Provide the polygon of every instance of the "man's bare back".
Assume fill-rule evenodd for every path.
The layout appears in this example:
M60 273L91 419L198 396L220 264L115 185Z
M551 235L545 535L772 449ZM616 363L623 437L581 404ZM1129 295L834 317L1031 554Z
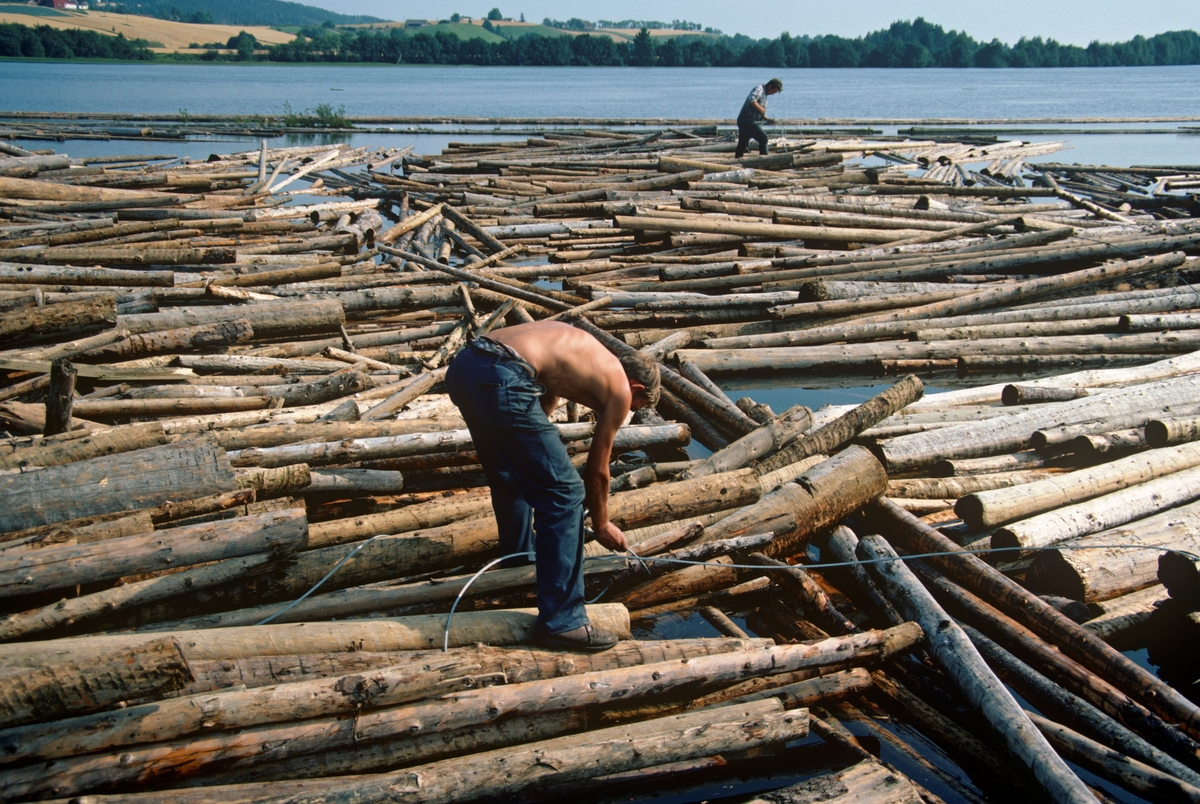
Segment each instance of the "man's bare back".
M608 519L607 501L610 478L609 465L614 438L629 411L645 405L644 386L629 379L620 361L592 335L565 323L545 321L518 325L493 332L488 337L513 349L535 370L537 382L547 389L541 407L549 416L561 397L588 406L595 412L596 425L583 474L587 503L597 540L610 549L624 550L628 546L622 531Z
M617 405L628 411L632 400L628 380L619 360L592 336L575 327L561 322L546 321L518 325L494 331L488 337L510 347L535 369L537 382L546 388L548 395L554 398L547 403L563 398L585 405L596 411L598 418L607 406ZM549 413L554 407L543 405Z

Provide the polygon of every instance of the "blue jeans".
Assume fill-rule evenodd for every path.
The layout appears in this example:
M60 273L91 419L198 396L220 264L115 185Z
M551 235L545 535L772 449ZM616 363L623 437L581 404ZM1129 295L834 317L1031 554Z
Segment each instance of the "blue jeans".
M525 361L492 341L483 339L460 351L445 375L446 389L468 425L481 464L489 482L498 531L501 555L524 551L536 553L537 631L553 635L588 623L584 607L583 558L583 521L584 485L559 436L539 404L545 389L534 381L534 372ZM526 561L508 561L507 565L522 564Z
M737 122L739 135L737 145L735 149L735 158L741 158L746 152L749 143L753 138L759 145L759 151L761 155L768 155L768 138L759 122L739 118Z

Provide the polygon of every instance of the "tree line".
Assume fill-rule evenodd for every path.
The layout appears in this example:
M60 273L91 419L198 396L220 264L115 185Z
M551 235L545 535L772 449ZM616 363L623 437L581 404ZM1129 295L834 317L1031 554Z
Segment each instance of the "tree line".
M655 39L645 28L630 42L618 42L600 35L558 36L526 35L491 44L480 39L461 39L444 31L407 33L401 29L303 29L294 41L269 48L266 58L275 61L371 62L433 64L580 66L762 67L773 68L937 67L956 68L1134 66L1200 64L1200 36L1194 31L1176 31L1114 43L1093 42L1085 48L1038 37L1022 39L1012 46L995 39L981 43L968 35L920 19L896 22L884 30L853 39L836 36L792 36L784 32L778 38L754 40L748 37L683 36Z
M853 39L835 36L792 36L784 32L777 38L755 40L745 36L681 36L655 39L643 28L631 42L618 42L604 35L554 36L527 34L496 42L460 37L446 31L334 28L330 23L302 28L293 41L259 50L252 37L227 47L237 47L235 54L220 54L210 46L204 54L174 56L181 59L226 59L292 62L545 66L622 66L816 68L892 67L909 68L937 67L954 68L1138 66L1200 64L1200 36L1194 31L1176 31L1114 43L1093 42L1085 48L1038 37L1022 39L1012 46L994 39L985 43L919 18ZM9 24L0 27L0 57L152 59L146 42L86 32Z
M130 40L120 34L114 36L76 29L56 29L46 25L33 27L16 24L0 24L0 57L19 58L85 59L152 60L154 56L146 41L141 39Z

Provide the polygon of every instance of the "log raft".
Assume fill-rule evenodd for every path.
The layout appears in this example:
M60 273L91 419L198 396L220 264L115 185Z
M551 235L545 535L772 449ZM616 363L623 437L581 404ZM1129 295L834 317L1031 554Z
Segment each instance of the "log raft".
M734 160L728 129L706 123L581 128L527 120L528 132L492 142L451 143L439 154L343 145L268 147L178 163L151 156L96 161L22 151L0 165L0 720L0 798L106 801L449 801L651 789L788 768L754 791L763 800L935 800L897 768L877 762L836 719L908 718L976 781L986 800L1004 801L1014 787L1060 800L1092 801L1078 766L1136 794L1192 800L1200 777L1200 708L1112 648L1161 628L1187 628L1200 584L1195 501L1200 383L1195 166L1130 169L1028 162L1061 144L784 130L773 155ZM497 556L486 480L463 422L441 388L445 367L467 343L497 327L551 318L573 322L617 353L640 349L663 366L665 403L622 426L614 446L610 513L639 555L614 555L588 544L585 574L592 620L623 638L614 650L591 657L530 647L536 592L532 567L478 570ZM769 375L769 384L875 385L853 405L767 407L728 375ZM590 449L592 411L571 403L551 416L579 467ZM1000 680L1059 707L1025 716ZM944 773L890 731L885 739L929 773ZM907 552L952 553L904 570ZM943 780L967 800L979 796L949 774ZM829 748L813 752L809 724Z

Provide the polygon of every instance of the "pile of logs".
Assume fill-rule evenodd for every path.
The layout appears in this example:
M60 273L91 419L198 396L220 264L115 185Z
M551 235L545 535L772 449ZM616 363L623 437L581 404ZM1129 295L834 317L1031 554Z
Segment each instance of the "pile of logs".
M0 387L0 762L0 797L7 801L457 801L498 796L525 802L684 787L702 801L731 779L754 777L760 801L988 801L1022 794L1053 801L1200 799L1200 707L1120 651L1158 630L1192 639L1200 618L1200 344L1195 171L1028 163L1059 145L844 137L780 139L769 156L732 160L733 143L714 128L649 130L563 129L516 141L453 143L440 155L339 146L262 149L190 162L150 156L84 161L0 144ZM659 411L640 411L616 436L610 510L639 559L587 545L588 616L623 642L596 656L531 649L533 568L478 570L497 555L496 524L468 431L440 384L457 350L496 327L549 318L571 321L618 353L639 348L661 361L664 391ZM730 400L713 375L775 374L777 383L893 376L862 405L777 411L748 397ZM593 427L589 410L567 403L552 416L577 466L584 465ZM954 376L1008 375L1017 382L965 383ZM926 396L922 377L962 386Z

